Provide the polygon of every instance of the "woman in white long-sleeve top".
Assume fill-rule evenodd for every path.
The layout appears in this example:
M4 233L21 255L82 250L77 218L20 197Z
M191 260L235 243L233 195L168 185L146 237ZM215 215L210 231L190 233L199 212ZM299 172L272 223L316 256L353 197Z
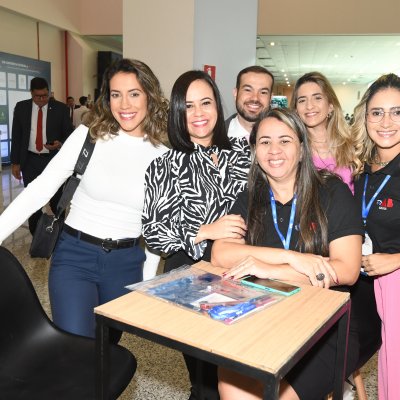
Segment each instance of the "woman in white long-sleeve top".
M138 244L141 233L141 220L144 197L144 177L146 168L153 159L163 154L168 149L160 143L166 129L168 103L163 97L158 80L148 66L139 61L124 59L115 63L106 71L101 91L87 126L81 125L73 132L40 176L30 184L9 206L0 217L0 242L15 230L32 213L45 204L72 173L88 131L95 144L94 151L84 174L71 202L71 207L51 261L49 276L49 291L53 319L56 325L69 332L94 337L95 329L94 307L118 297L127 292L124 286L142 280L145 253Z

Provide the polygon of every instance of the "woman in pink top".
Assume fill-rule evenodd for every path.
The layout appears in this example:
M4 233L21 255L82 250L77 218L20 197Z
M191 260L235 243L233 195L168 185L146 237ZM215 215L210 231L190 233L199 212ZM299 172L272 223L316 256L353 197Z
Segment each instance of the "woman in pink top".
M339 175L354 193L353 177L361 171L361 163L359 159L359 153L362 147L362 143L357 143L352 137L350 133L350 129L345 119L338 99L331 85L325 76L318 72L311 72L300 77L296 83L292 97L291 104L291 108L295 109L307 128L313 152L313 159L315 166L319 169L326 169Z
M354 178L362 172L362 164L360 160L360 155L364 147L362 135L352 135L348 124L343 116L343 112L337 97L328 79L319 72L310 72L299 78L295 85L290 107L295 109L307 128L313 153L313 162L317 169L326 169L339 175L354 194ZM359 342L359 358L358 367L362 366L378 348L381 342L380 331L380 321L375 304L373 278L360 275L359 279L351 289L352 303L352 312L356 319ZM356 384L358 393L364 389L360 376L357 370L353 376Z

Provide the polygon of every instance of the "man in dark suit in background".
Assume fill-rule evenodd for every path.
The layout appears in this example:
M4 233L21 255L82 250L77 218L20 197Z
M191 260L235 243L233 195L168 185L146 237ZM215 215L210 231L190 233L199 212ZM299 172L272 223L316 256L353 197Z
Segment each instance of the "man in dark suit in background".
M42 172L73 130L72 125L66 105L55 100L49 101L49 89L47 81L39 76L31 80L30 88L32 99L18 102L15 107L12 128L11 153L12 175L19 180L23 179L24 188ZM39 210L28 219L30 232L33 234L43 211ZM50 201L51 208L54 213L63 189L60 189Z
M75 128L73 121L74 110L80 108L80 105L77 105L76 106L74 97L68 95L66 105L67 105L69 112L69 116L74 128Z

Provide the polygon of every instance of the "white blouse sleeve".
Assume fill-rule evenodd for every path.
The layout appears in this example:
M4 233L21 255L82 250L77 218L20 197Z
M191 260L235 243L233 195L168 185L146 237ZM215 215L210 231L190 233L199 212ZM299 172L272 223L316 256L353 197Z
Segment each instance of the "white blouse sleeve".
M65 142L57 154L49 163L42 173L24 189L0 216L0 243L12 233L28 218L36 211L45 205L72 173L87 134L88 128L82 125L74 131Z

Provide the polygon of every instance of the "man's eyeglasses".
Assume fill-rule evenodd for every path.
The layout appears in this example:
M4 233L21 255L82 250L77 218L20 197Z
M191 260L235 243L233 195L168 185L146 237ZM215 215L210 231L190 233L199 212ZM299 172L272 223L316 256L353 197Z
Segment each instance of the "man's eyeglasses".
M390 111L385 111L382 109L373 109L367 112L366 115L368 121L373 123L377 123L381 121L384 117L385 114L389 114L392 121L395 122L400 122L400 107L395 107L390 109Z
M46 95L33 95L33 98L36 100L44 100L48 98L49 96L49 94L44 94Z

